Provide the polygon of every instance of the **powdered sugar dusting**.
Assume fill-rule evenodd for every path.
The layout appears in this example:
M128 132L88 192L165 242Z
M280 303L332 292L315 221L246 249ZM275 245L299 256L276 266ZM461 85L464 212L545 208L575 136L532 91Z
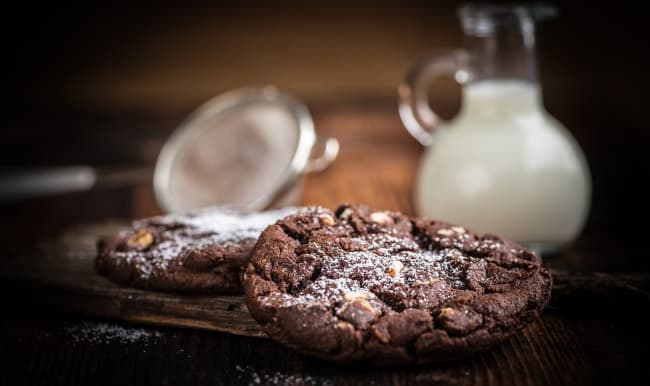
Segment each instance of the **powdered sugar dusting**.
M369 310L373 308L382 312L400 311L409 308L420 308L436 312L444 304L458 297L465 298L473 293L482 293L487 275L487 260L500 258L499 251L504 248L503 240L492 236L479 236L463 228L449 224L434 222L415 224L388 212L365 211L356 207L349 207L338 214L338 221L323 221L323 216L332 216L325 211L314 209L308 213L303 211L302 216L311 215L314 227L306 238L297 258L299 265L297 282L290 284L286 291L272 291L260 300L271 307L278 304L289 307L300 305L305 306L333 307L336 314L352 301L360 302L360 307ZM513 248L513 261L525 251ZM280 266L276 268L281 272L293 268ZM308 219L301 219L301 223L310 223Z
M129 248L112 252L115 258L122 259L126 262L134 265L141 279L146 279L157 270L163 271L174 261L180 261L184 255L192 251L203 250L210 248L251 248L254 242L265 228L283 217L296 213L300 209L293 207L289 207L281 209L261 212L244 213L222 208L209 208L182 215L171 215L155 217L134 222L132 229L120 232L119 237L126 240L133 234L134 230L145 229L154 234L155 242L144 251Z
M293 294L278 292L271 293L264 301L270 304L280 302L287 306L302 304L335 304L338 309L347 301L360 297L379 307L395 294L399 294L408 303L400 303L397 307L417 307L429 304L434 306L452 296L455 291L468 289L465 280L467 266L473 258L462 253L458 249L450 248L435 250L424 248L412 239L387 233L372 233L353 237L351 243L345 243L347 249L340 246L341 241L336 239L317 245L309 244L322 261L318 277L299 292ZM431 296L438 298L432 300Z
M244 239L257 238L262 230L279 219L294 213L298 210L293 207L289 207L281 209L261 212L242 213L220 208L208 208L185 215L169 215L160 218L154 222L163 225L171 225L182 224L192 228L191 233L211 235L210 240L223 243L230 242L235 242Z

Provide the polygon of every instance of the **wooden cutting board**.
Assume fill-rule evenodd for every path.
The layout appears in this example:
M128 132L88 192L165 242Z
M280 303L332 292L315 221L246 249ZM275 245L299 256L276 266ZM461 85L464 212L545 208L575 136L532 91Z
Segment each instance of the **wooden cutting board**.
M39 246L40 252L31 257L5 259L5 268L0 274L0 280L12 291L1 291L3 303L25 303L29 306L47 307L86 315L139 323L204 329L255 337L265 336L248 312L241 295L190 295L138 290L114 284L94 271L95 241L101 235L110 235L126 224L114 223L81 226L66 232L60 239ZM649 277L642 275L612 275L596 273L575 273L554 270L553 300L549 308L565 312L588 309L600 310L609 303L618 307L632 306L650 307Z
M85 226L70 230L53 243L45 243L39 247L39 256L9 259L5 270L0 273L0 278L4 283L11 282L22 295L20 301L27 301L32 305L43 306L87 315L139 323L197 328L255 337L265 336L248 312L243 300L243 295L190 295L147 291L120 286L97 274L94 270L95 242L100 235L110 235L126 224L112 223ZM11 302L13 295L7 294L5 301Z

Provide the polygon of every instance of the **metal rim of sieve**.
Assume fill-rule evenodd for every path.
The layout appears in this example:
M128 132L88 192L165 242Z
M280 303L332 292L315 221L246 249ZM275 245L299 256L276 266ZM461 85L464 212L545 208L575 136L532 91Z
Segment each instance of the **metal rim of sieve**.
M170 196L170 185L172 181L172 169L177 156L180 150L192 144L196 137L203 129L206 121L232 109L258 103L271 103L288 111L297 122L298 138L294 154L289 165L282 174L282 181L272 186L262 195L245 205L244 209L253 210L260 210L265 208L275 201L281 195L292 188L303 174L324 169L337 157L339 147L338 142L335 138L326 138L324 153L319 158L310 160L313 148L317 142L312 116L305 105L292 97L280 92L273 86L248 87L235 90L222 94L207 101L190 114L188 118L179 125L165 143L158 157L154 171L153 183L155 196L162 210L166 212L177 212L182 207ZM227 203L215 203L215 205L227 205Z

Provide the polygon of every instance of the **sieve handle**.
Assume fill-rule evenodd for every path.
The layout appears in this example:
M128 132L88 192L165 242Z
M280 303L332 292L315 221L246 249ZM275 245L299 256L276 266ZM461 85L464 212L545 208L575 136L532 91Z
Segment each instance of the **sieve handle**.
M305 168L304 173L320 172L328 168L331 163L337 158L340 148L339 141L333 137L317 137L316 141L312 149L311 155Z
M115 187L133 185L146 182L151 180L152 170L146 167L130 167L114 168L107 170L99 170L91 166L66 166L64 167L49 167L20 170L13 170L0 172L0 201L10 201L34 197Z

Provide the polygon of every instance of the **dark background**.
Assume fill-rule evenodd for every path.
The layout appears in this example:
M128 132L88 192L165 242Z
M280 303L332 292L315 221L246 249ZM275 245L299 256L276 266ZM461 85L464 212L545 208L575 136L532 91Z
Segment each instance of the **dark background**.
M274 84L315 106L378 102L395 111L396 87L414 61L432 50L458 47L462 40L453 2L409 1L359 4L345 3L244 2L196 5L120 5L113 3L79 5L27 4L4 12L2 91L5 111L0 118L2 166L8 168L49 165L91 164L96 166L151 165L164 138L199 103L226 90L247 85ZM538 24L537 36L540 77L548 110L569 128L584 149L592 171L593 183L592 211L585 231L593 240L617 239L606 268L619 271L648 270L650 263L644 257L646 233L642 221L647 210L648 145L646 84L648 67L644 13L636 6L614 1L603 5L563 2L559 18ZM100 194L75 194L74 206L68 198L41 199L2 205L10 225L3 230L25 236L36 221L51 224L39 228L53 231L71 222L127 216ZM457 110L459 91L451 81L442 81L433 98L437 109L449 117Z
M2 8L1 57L0 169L86 164L102 167L152 165L165 138L202 101L227 90L248 85L272 84L308 102L317 123L325 115L347 108L351 110L382 109L397 117L396 88L411 64L430 51L461 46L461 33L455 14L456 2L425 1L373 2L236 2L220 4L216 1L200 5L150 3L138 5L100 2L85 5L29 2ZM569 129L583 148L591 168L593 183L592 210L583 234L564 255L546 257L553 267L636 273L650 271L647 249L648 153L650 138L648 125L647 14L638 6L621 2L593 3L561 2L559 18L537 25L539 73L547 109ZM249 368L231 370L235 364L253 363L254 367L300 371L326 377L332 372L354 384L354 371L305 359L268 341L198 331L167 328L147 329L162 337L149 346L145 343L66 346L68 322L85 323L87 319L26 307L1 320L0 380L16 376L34 383L84 384L86 379L123 383L163 383L193 377L231 371L230 379L248 381ZM647 321L628 309L608 308L586 315L545 312L544 333L531 333L529 337L552 337L539 343L554 361L539 365L546 371L569 375L575 367L592 371L586 384L640 381L647 352ZM12 257L35 247L40 239L55 237L70 225L153 215L157 211L149 185L5 203L0 203L1 258ZM433 98L434 107L449 118L458 108L459 88L443 80ZM549 342L586 342L578 364L563 360L561 353L575 348ZM504 375L499 351L482 364ZM380 368L381 378L399 383L398 372ZM414 369L413 383L430 376L428 367ZM518 384L531 376L520 378L488 378L492 382ZM22 295L5 286L2 292L20 305ZM358 123L367 138L373 137L372 124ZM161 380L160 373L174 374Z

